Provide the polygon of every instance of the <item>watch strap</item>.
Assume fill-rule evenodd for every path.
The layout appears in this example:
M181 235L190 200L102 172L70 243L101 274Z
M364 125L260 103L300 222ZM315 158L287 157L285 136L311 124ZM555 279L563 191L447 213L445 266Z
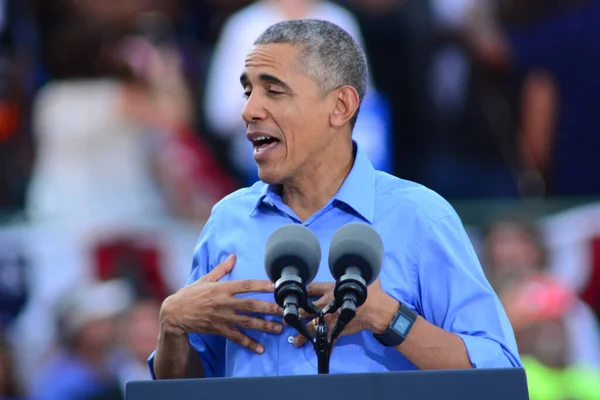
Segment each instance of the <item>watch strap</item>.
M385 331L381 335L374 334L375 339L385 346L388 347L394 347L400 345L405 339L417 319L418 315L415 311L407 307L401 303L398 311Z

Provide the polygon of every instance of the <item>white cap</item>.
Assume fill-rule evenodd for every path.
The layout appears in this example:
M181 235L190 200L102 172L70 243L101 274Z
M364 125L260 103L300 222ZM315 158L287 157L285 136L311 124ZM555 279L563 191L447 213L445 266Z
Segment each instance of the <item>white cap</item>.
M112 280L110 281L82 285L77 287L65 294L59 304L57 315L62 322L63 333L69 336L75 333L87 323L117 316L127 310L133 302L133 291L129 284L123 280Z

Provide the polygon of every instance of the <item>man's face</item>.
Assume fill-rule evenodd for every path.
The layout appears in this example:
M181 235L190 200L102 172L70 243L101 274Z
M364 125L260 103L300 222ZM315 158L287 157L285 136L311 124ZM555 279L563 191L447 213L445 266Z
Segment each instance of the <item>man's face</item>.
M322 159L322 155L331 143L332 137L330 133L330 112L335 106L335 93L324 94L313 80L302 73L298 66L298 48L287 44L256 45L247 56L241 81L247 101L242 113L242 117L246 123L247 135L254 148L254 158L258 166L259 178L264 182L272 184L280 184L291 178L297 178L305 174L310 174L311 169L317 167Z

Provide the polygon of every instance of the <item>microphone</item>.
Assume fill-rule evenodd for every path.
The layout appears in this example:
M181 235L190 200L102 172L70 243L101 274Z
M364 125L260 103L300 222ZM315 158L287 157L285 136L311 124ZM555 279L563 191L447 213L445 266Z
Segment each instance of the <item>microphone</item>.
M274 294L277 304L284 309L284 320L290 325L295 327L301 323L299 316L299 308L307 309L307 292L306 287L315 277L318 271L321 257L321 250L319 242L315 234L303 225L295 224L287 224L274 231L269 238L266 245L265 270L270 280L276 284Z
M383 258L383 242L378 233L368 225L363 223L348 223L337 230L332 238L329 255L329 265L331 273L336 281L334 296L336 305L341 308L337 323L332 333L332 338L337 337L348 323L354 318L357 309L365 302L367 295L367 288L379 275Z

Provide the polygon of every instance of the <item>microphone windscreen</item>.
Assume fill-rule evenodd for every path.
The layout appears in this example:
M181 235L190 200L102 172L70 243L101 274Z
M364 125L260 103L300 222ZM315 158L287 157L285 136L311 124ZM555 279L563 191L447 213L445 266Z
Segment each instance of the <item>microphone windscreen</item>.
M336 231L331 242L329 254L329 265L332 276L337 280L344 274L347 267L356 267L360 269L362 277L369 285L376 279L380 271L383 258L383 243L379 234L372 228L368 225L363 223L348 223Z
M269 238L266 245L265 264L265 269L268 276L272 282L276 282L281 276L284 268L290 266L296 267L299 271L299 275L305 284L312 282L318 271L321 258L321 251L320 244L315 234L305 226L297 224L287 224L274 231Z

